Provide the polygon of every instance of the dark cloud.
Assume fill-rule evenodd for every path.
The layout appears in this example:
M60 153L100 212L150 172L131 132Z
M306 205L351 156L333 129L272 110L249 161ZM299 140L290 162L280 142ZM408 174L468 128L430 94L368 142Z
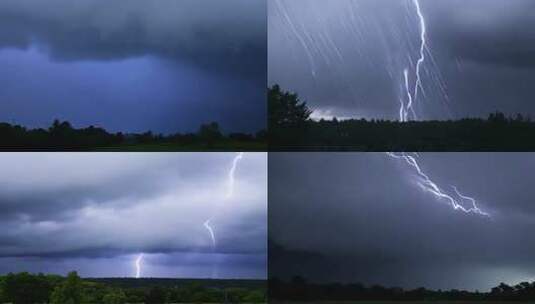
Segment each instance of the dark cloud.
M259 272L265 265L267 226L266 212L267 204L266 155L262 153L248 153L239 161L235 174L234 193L228 197L230 185L229 172L236 153L182 153L178 155L171 153L137 154L118 153L90 154L46 154L5 154L0 159L4 172L1 178L4 187L0 188L0 203L2 230L0 234L0 266L10 259L35 258L45 264L54 264L65 260L67 264L77 259L95 260L106 260L110 263L142 252L156 260L179 254L202 255L207 263L225 264L225 258L236 264L243 259L242 272L255 273L254 277L262 276L265 271ZM213 249L209 232L203 225L208 218L216 234L217 246ZM34 270L42 267L35 263Z
M270 179L269 234L276 250L270 250L270 259L277 262L270 264L269 275L283 277L303 275L317 281L331 281L376 283L389 286L474 289L486 290L502 282L515 283L535 277L535 265L532 260L535 248L529 240L534 223L532 219L535 211L530 199L534 194L529 182L532 176L530 168L535 162L533 154L492 153L488 154L475 153L458 154L452 153L421 154L419 162L423 170L444 190L451 192L451 186L457 187L459 191L476 199L479 207L490 214L490 218L454 210L446 201L420 189L415 172L404 162L387 157L385 153L305 153L295 154L274 153L269 160Z
M405 96L403 74L405 67L412 73L419 54L420 34L419 23L413 2L408 0L386 1L356 1L336 0L328 3L312 0L298 2L279 0L269 4L269 81L298 92L317 110L318 116L398 118L399 99ZM507 113L535 114L531 101L533 94L529 84L534 81L532 70L535 47L534 21L530 13L534 8L533 1L518 0L505 2L491 0L449 1L419 0L426 21L428 49L422 71L425 96L416 104L420 119L444 119L471 116L485 116L497 110Z
M193 60L197 64L212 66L223 66L226 72L232 66L233 72L246 71L253 73L262 73L266 61L258 60L266 55L265 27L265 6L259 1L234 0L224 3L218 1L206 0L200 5L198 1L162 1L149 3L138 0L111 4L100 1L86 0L68 4L63 0L55 0L44 3L35 0L15 1L7 0L0 3L0 17L1 22L0 45L26 48L36 42L43 45L55 60L114 60L147 55L162 56L172 58Z
M535 22L529 13L535 8L533 1L517 0L512 2L494 1L456 1L440 1L428 5L429 20L436 35L436 42L439 50L449 50L453 56L465 60L469 60L486 64L507 65L516 68L530 68L534 65L533 56L535 49L535 35L531 29L535 26Z
M233 0L224 2L211 0L195 1L146 1L140 0L112 3L90 0L75 1L55 0L46 2L31 0L17 1L7 0L0 4L0 81L4 84L0 92L0 120L32 127L48 127L55 118L71 121L77 127L96 125L113 131L134 132L152 131L167 133L196 131L201 123L218 121L225 132L255 132L265 127L266 116L265 101L267 44L266 7L264 0Z

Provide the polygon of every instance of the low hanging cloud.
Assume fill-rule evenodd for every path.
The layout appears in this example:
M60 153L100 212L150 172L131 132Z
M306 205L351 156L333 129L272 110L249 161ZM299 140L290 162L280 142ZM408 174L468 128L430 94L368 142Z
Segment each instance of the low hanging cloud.
M67 120L76 128L99 126L110 132L141 133L148 132L168 134L196 132L201 124L214 121L219 123L224 133L254 133L266 127L265 99L267 60L266 0L131 0L127 1L71 0L7 0L0 3L0 81L3 85L0 91L0 121L32 128L48 128L54 119Z
M197 1L193 0L177 1L168 0L158 1L132 0L115 2L86 0L78 1L53 0L44 2L36 0L7 0L0 3L0 47L28 48L31 44L36 44L47 50L52 58L59 61L88 60L116 60L145 55L151 55L165 58L190 61L201 66L226 70L232 65L234 71L249 74L265 71L265 63L266 45L265 5L263 1L237 0L223 1L209 0Z
M127 153L45 154L5 154L0 157L0 162L3 172L0 182L0 197L2 230L0 234L0 256L5 258L22 257L55 258L84 258L113 257L144 252L148 254L208 253L230 255L264 255L266 250L266 230L267 188L266 158L264 153L247 153L237 166L234 195L225 199L229 185L229 171L236 153L163 153L131 154ZM203 224L210 217L217 237L217 246L212 249L210 237Z

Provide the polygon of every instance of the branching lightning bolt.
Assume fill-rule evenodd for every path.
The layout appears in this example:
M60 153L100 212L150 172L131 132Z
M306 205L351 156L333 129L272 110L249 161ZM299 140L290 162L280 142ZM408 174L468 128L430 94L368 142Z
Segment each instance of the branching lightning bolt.
M413 119L417 119L417 116L412 105L417 101L419 92L424 92L421 75L421 70L426 58L425 54L428 48L427 43L427 32L426 21L421 8L419 0L411 0L414 6L419 20L420 38L419 57L416 64L415 73L416 80L413 88L411 91L409 69L405 68L403 72L404 80L404 88L406 92L406 104L404 98L400 98L400 103L399 118L401 122L407 122L411 113ZM445 200L451 205L454 210L458 210L467 213L471 213L489 217L490 215L482 210L478 207L475 199L460 193L456 187L452 186L454 192L458 199L456 199L438 186L435 182L433 182L427 174L423 172L417 161L417 153L413 156L406 153L397 154L389 152L387 155L393 158L403 160L414 169L419 177L418 185L425 191L431 193L438 198ZM460 202L470 202L470 207L466 207Z
M427 47L426 37L427 33L427 29L425 19L422 12L419 0L413 0L416 9L420 24L420 41L421 39L420 48L420 56L417 62L416 69L416 82L414 90L414 100L416 101L418 94L418 89L423 90L420 73L421 67L425 60L425 51Z
M141 272L141 266L143 259L144 254L139 254L135 261L136 273L135 277L138 278L140 278Z
M421 68L425 60L425 52L427 48L427 30L425 18L422 12L419 0L412 0L413 3L416 9L417 15L419 19L420 35L420 44L419 57L416 65L416 69L415 73L416 81L413 89L411 93L409 82L410 82L409 75L409 70L407 67L404 71L405 90L406 90L408 100L406 106L403 101L401 102L400 113L400 121L404 122L408 121L409 112L412 113L414 119L417 119L415 112L413 108L413 104L417 101L419 89L423 91L422 81L421 76Z
M397 154L388 151L387 155L393 158L403 160L414 169L419 177L418 185L422 188L421 189L432 194L438 198L446 200L451 206L455 210L461 211L468 214L470 213L490 217L488 213L483 211L478 207L475 199L467 196L460 193L456 187L452 186L455 193L460 199L456 199L447 193L434 182L431 179L421 168L417 161L418 154L411 155L404 153ZM461 204L461 201L470 201L470 207L466 207Z

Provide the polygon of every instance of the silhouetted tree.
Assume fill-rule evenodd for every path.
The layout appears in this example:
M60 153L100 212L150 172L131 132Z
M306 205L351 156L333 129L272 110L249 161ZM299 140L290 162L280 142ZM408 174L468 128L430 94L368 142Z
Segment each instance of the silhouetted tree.
M201 140L201 141L205 142L209 144L213 144L216 141L222 138L222 134L219 127L218 123L214 122L207 124L202 124L199 130L198 135Z
M312 112L307 106L306 102L301 102L297 94L282 91L279 85L275 85L268 89L268 101L269 125L270 129L287 128L301 128L309 118Z
M169 135L154 134L150 131L138 134L109 133L104 129L92 125L86 128L76 129L68 122L56 119L48 129L36 129L28 130L20 126L0 123L0 151L33 151L52 150L56 151L73 150L77 151L84 150L92 150L107 147L116 147L119 151L123 146L150 145L158 145L162 144L175 146L202 145L208 145L212 146L217 143L221 143L225 145L230 145L236 142L251 143L266 143L265 134L256 137L251 134L241 133L234 133L224 137L217 123L213 123L202 125L197 134L182 134L178 133ZM231 138L233 142L227 141Z
M499 112L491 113L487 119L475 118L467 118L454 121L450 120L438 121L414 121L404 122L379 119L353 119L341 120L334 118L329 120L323 119L316 121L309 119L310 112L305 103L300 101L297 95L282 91L279 86L275 85L268 89L269 115L269 149L277 151L316 150L389 151L529 151L535 150L535 124L520 114L514 117L508 117L503 113Z
M349 302L364 301L463 301L471 302L476 301L524 301L530 303L535 302L535 283L523 282L513 286L502 283L498 286L494 288L488 293L472 292L453 289L448 291L436 290L436 291L423 288L408 290L396 287L389 288L378 285L367 287L361 284L321 284L307 283L306 280L300 277L296 277L287 282L276 279L270 280L269 287L270 299L274 301L345 301Z

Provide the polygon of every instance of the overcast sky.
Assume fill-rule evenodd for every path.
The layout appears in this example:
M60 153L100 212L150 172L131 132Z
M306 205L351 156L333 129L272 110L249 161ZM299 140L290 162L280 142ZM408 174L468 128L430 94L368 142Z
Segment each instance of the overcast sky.
M123 1L83 0L76 1L62 0L2 0L0 6L0 120L32 127L49 126L54 118L69 120L77 127L97 125L113 131L140 131L171 132L196 130L202 122L218 121L226 131L256 131L265 127L266 52L266 3L262 0L230 0L222 2L217 0L139 0Z
M414 169L404 162L381 153L270 153L269 160L269 237L280 249L270 251L269 276L288 277L301 274L310 280L326 282L358 282L410 288L420 287L449 289L488 290L502 282L510 284L535 280L535 245L532 232L535 227L535 191L533 186L535 154L499 153L422 153L418 159L421 169L444 191L455 197L452 186L456 187L462 195L474 198L482 211L490 217L455 210L445 201L417 186L420 180ZM457 199L465 208L470 206L469 200Z
M152 277L184 277L264 278L266 274L267 206L267 161L265 153L246 153L236 163L233 188L230 175L237 153L67 153L15 154L5 153L0 156L0 183L0 273L25 271L64 274L75 269L84 277L129 277L135 274L134 262L139 254L144 253L141 276ZM203 225L209 219L217 241L214 248L209 232Z
M283 88L299 93L316 111L317 116L357 117L398 119L400 98L407 99L404 80L404 68L409 70L409 86L413 89L415 82L415 69L419 54L421 28L414 0L301 0L275 0L268 3L268 63L268 79L270 84L279 83ZM423 92L415 102L415 109L419 119L444 119L471 116L485 116L497 110L510 114L518 113L535 115L534 91L532 84L535 80L535 20L532 13L535 9L535 2L530 0L420 0L421 11L424 18L427 32L425 62L420 66Z

